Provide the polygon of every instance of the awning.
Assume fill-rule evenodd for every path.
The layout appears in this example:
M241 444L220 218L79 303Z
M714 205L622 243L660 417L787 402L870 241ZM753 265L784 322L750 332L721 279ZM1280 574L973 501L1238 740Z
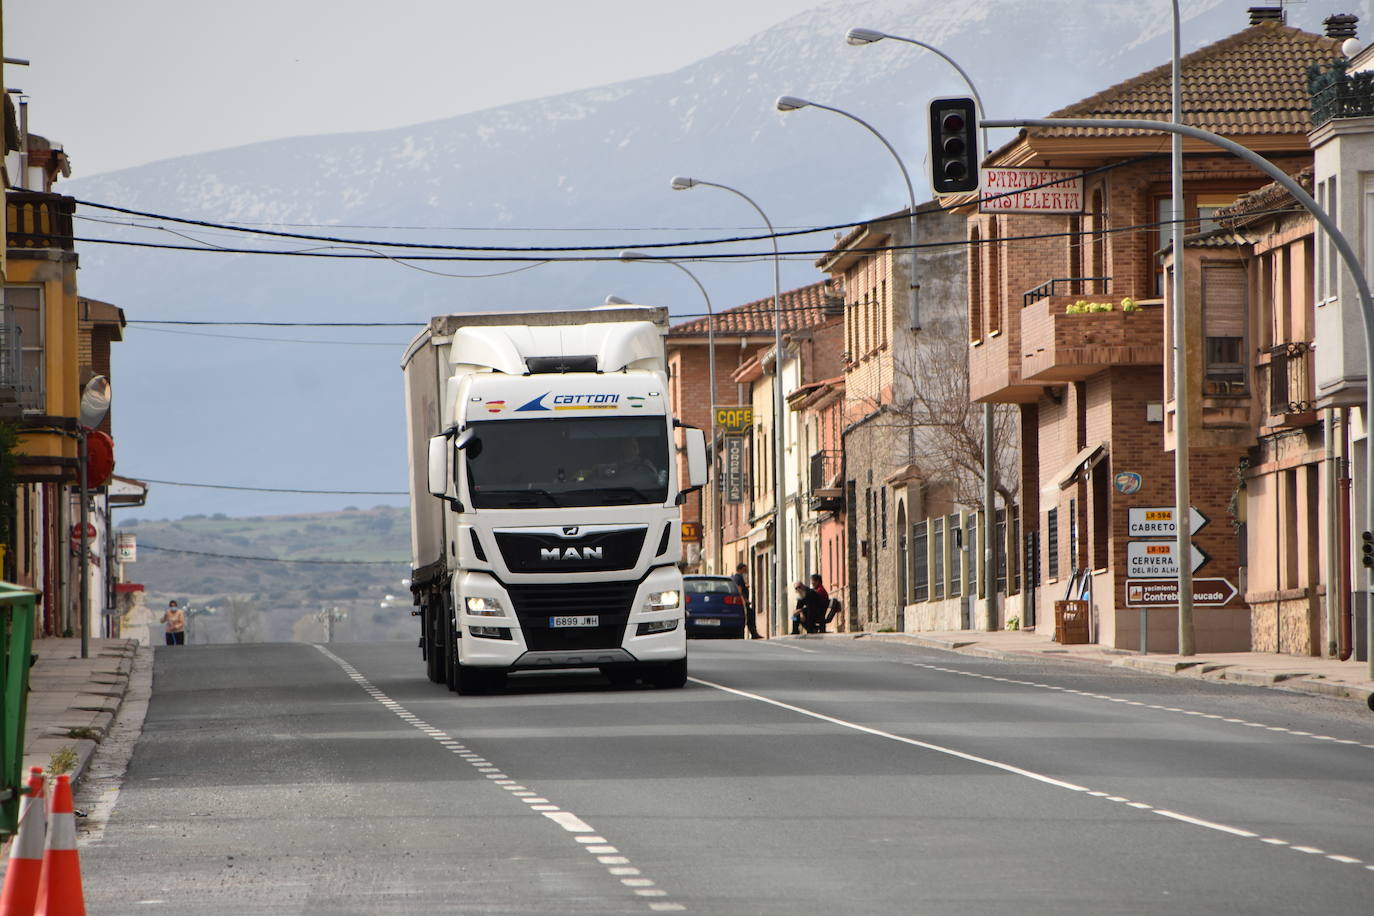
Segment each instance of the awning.
M747 543L750 548L771 540L771 522L766 521L750 529L747 535Z
M1042 489L1043 493L1054 495L1057 490L1065 489L1073 483L1083 471L1090 469L1106 456L1107 447L1105 443L1101 443L1081 449L1070 463L1050 480Z

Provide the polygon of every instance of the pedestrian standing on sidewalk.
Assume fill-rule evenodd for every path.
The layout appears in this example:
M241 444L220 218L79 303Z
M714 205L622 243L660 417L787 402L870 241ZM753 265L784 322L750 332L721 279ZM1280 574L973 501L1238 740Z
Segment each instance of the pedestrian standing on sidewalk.
M167 609L164 613L161 621L165 627L165 637L166 645L184 645L185 641L186 616L184 611L179 607L177 601L171 600Z
M732 578L744 603L745 618L749 634L754 639L761 638L756 626L754 608L750 600L750 595L746 576L747 564L739 563Z

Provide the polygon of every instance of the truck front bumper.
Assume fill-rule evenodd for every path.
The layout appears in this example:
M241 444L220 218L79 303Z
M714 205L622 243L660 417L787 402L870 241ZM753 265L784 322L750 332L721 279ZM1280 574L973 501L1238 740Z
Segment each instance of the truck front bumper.
M464 573L454 578L454 590L460 636L458 642L459 662L464 665L519 670L594 667L605 665L670 662L686 657L686 646L681 575L673 566L653 569L639 582L584 583L566 580L560 583L506 586L486 573ZM597 617L597 627L559 629L550 626L553 617ZM679 598L676 607L651 608L649 594L676 591Z

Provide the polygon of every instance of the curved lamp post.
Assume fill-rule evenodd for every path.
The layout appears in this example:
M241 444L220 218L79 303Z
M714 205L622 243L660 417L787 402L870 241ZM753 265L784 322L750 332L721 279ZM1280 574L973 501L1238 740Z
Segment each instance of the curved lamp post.
M984 589L988 604L988 628L995 628L997 616L995 525L994 454L992 441L994 430L994 413L992 404L983 404L983 462L984 466L983 497L985 507L984 528ZM956 70L965 83L975 103L980 120L986 116L986 110L977 88L965 70L952 58L936 47L915 39L866 28L851 28L846 35L846 42L852 46L863 46L885 39L890 39L914 45L937 55ZM984 126L982 133L984 156L991 151L987 130ZM915 217L913 204L913 242ZM913 247L913 265L916 251Z
M780 301L780 257L777 238L773 225L765 212L752 198L735 188L723 184L682 176L674 176L671 181L672 190L688 190L698 186L714 187L732 193L746 201L759 214L769 231L773 247L773 276L774 282L773 309L775 364L773 392L774 461L772 493L775 519L775 577L777 594L769 617L770 621L776 621L778 630L782 630L787 590L786 531L782 481L785 473L783 446L783 396L781 372L783 363L782 320Z
M716 350L714 328L714 313L712 303L706 289L694 273L678 261L667 258L653 257L637 251L623 249L618 256L622 262L645 261L670 265L682 271L695 284L702 295L706 306L708 322L707 332L711 438L713 453L718 449L715 409L717 401ZM715 526L721 528L721 489L718 474L712 504ZM714 571L722 575L722 539L718 531L712 556Z

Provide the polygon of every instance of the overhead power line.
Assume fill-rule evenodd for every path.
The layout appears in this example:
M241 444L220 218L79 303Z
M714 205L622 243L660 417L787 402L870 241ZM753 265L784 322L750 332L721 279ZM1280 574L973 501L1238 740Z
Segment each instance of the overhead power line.
M893 245L864 246L846 249L847 254L868 254L888 252L992 245L1070 237L1080 238L1156 229L1176 223L1201 223L1200 217L1159 220L1119 227L1073 231L1068 230L1019 235ZM400 257L376 253L329 254L318 250L281 250L174 245L124 240L73 237L78 242L205 253L249 254L355 260L379 260L400 261ZM617 261L618 257L607 255L530 256L526 255L455 255L419 254L403 256L405 260L426 261L501 262L594 262ZM657 260L725 263L773 258L772 252L716 253L700 255L645 255L636 260L645 261ZM779 256L816 258L836 253L833 248L781 251ZM1302 208L1279 207L1248 212L1247 216L1282 213L1302 213Z
M288 558L233 555L164 547L140 542L138 549L222 559L262 562L327 565L409 565L410 560L352 560Z
M663 242L646 242L569 246L482 246L361 239L253 228L240 224L182 217L78 199L79 205L137 217L205 228L305 241L323 242L348 246L450 251L544 253L594 252L635 248L672 248L719 245L775 239L847 229L877 221L883 217L855 220L829 225L718 238ZM1111 163L1065 177L997 194L983 195L982 200L994 200L1068 182L1099 173L1163 157L1162 154L1150 154L1123 161ZM925 212L945 211L970 205L965 200L958 203L929 208ZM148 226L137 228L162 229L166 227ZM530 259L503 258L502 260L526 260Z
M164 485L199 488L292 494L353 495L375 495L400 496L407 495L407 491L336 490L287 488L275 488L184 482L154 479L145 477L135 477L138 481Z

